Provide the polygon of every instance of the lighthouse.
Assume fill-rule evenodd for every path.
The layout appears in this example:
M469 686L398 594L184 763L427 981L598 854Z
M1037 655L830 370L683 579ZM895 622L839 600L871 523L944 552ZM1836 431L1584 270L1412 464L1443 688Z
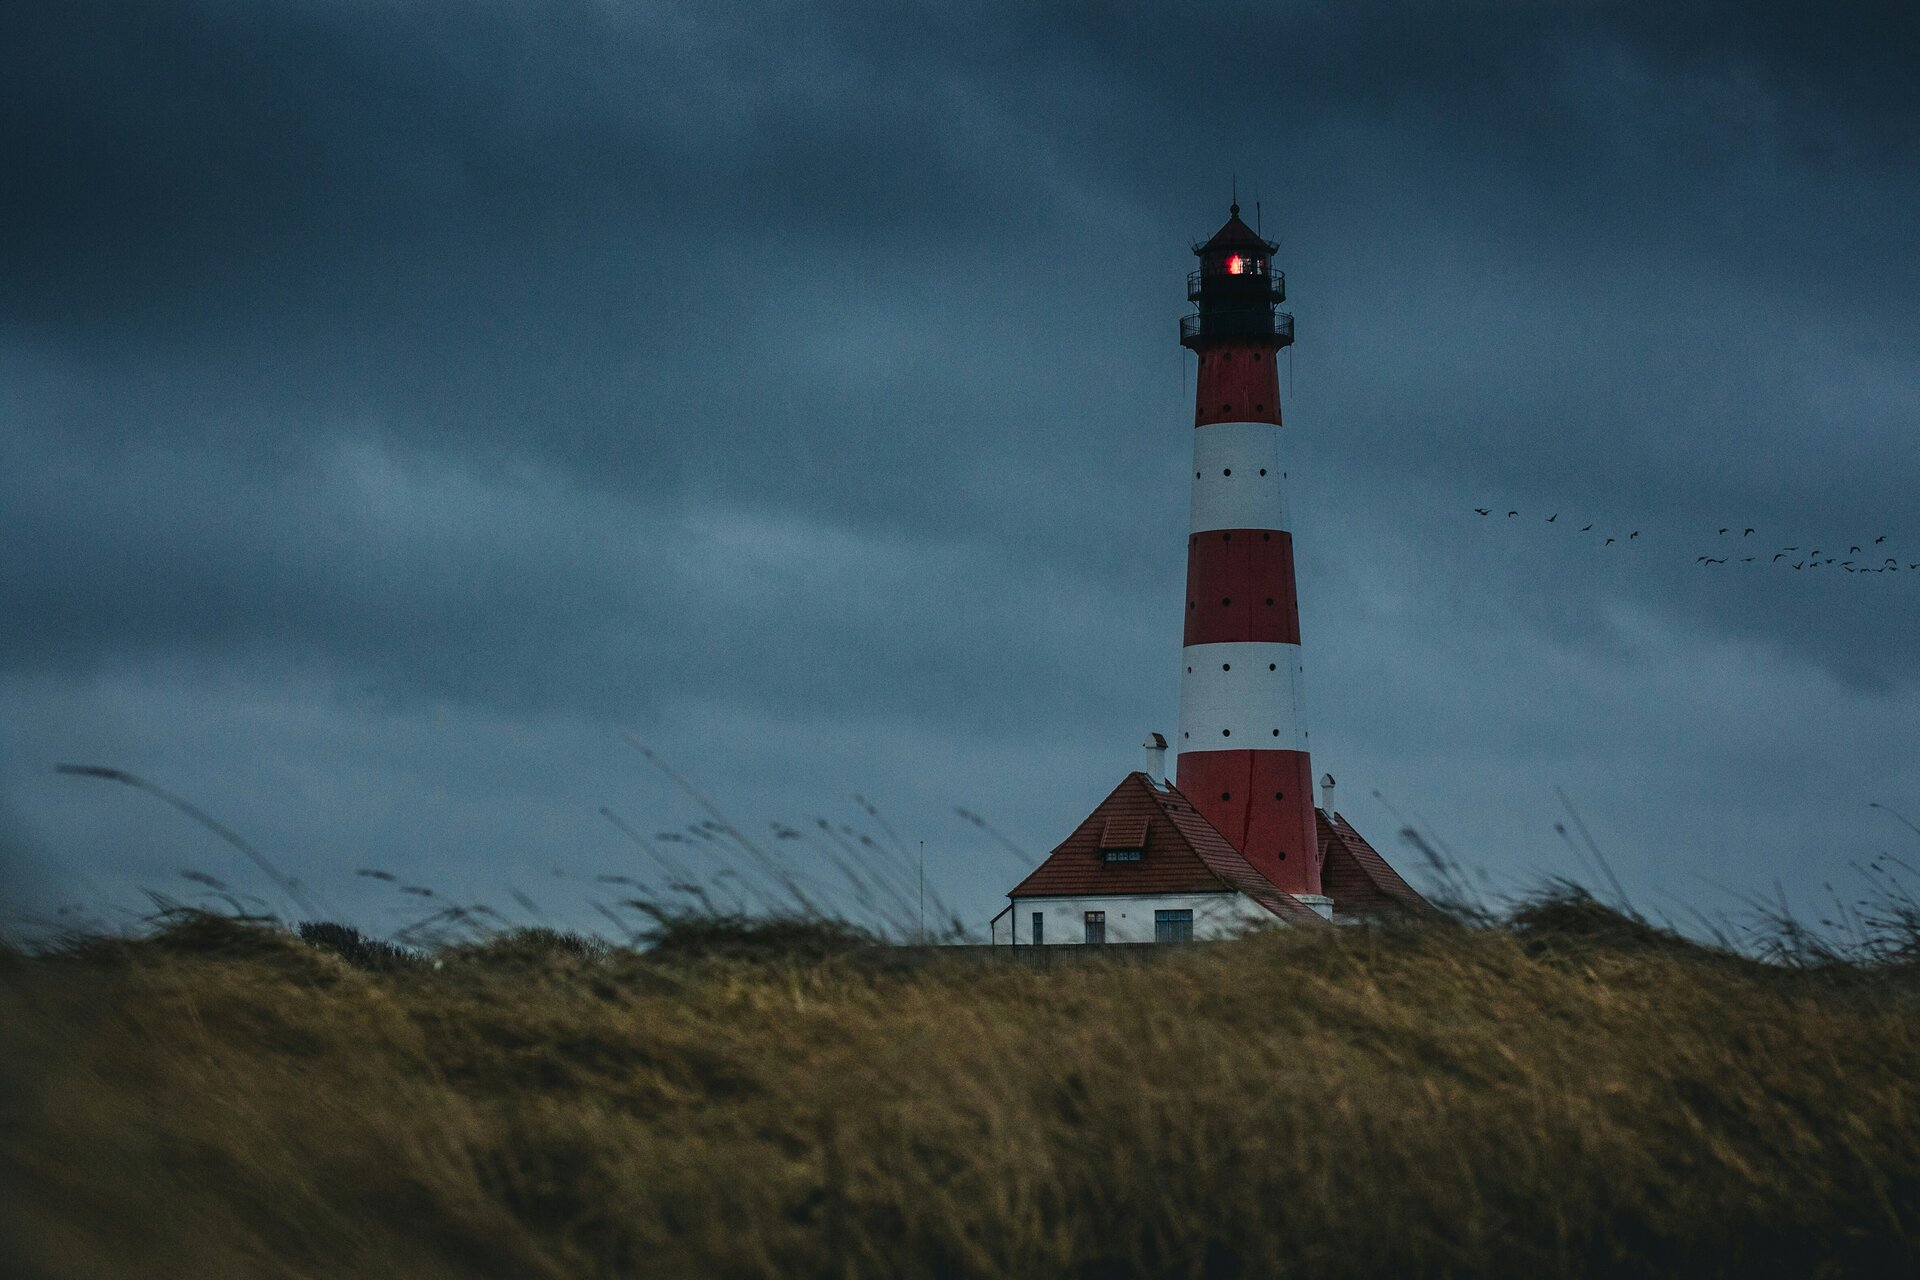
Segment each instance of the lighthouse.
M1293 342L1292 316L1277 309L1286 296L1284 274L1273 266L1274 246L1245 224L1235 203L1223 228L1193 250L1200 262L1187 281L1194 312L1180 321L1180 342L1198 355L1182 663L1177 778L1179 788L1219 832L1269 881L1296 895L1320 896L1321 886L1307 734L1302 708L1301 639L1292 544L1285 500L1288 469L1276 357Z
M1436 913L1332 805L1333 778L1327 776L1325 805L1315 808L1302 695L1302 650L1291 532L1285 496L1289 469L1276 360L1294 339L1283 274L1272 264L1276 247L1243 221L1236 202L1218 233L1192 248L1199 262L1186 281L1192 312L1180 321L1179 341L1197 356L1181 663L1176 781L1163 777L1166 738L1148 734L1144 770L1130 773L1011 891L991 930L995 945L1033 946L1171 943L1231 937L1254 928Z

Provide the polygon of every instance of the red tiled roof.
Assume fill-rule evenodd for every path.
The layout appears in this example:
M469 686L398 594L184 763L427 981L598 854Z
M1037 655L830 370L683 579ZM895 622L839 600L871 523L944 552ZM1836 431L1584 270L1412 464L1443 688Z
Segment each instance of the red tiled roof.
M1153 784L1143 772L1128 775L1041 864L1011 891L1009 897L1158 894L1239 890L1280 919L1303 923L1325 923L1316 912L1261 876L1178 790ZM1105 834L1121 821L1138 825L1144 844L1107 847L1143 847L1140 861L1106 862L1101 853Z
M1145 815L1114 816L1107 820L1099 844L1100 850L1131 850L1144 848L1150 818Z
M1342 815L1326 810L1315 810L1322 861L1321 875L1323 892L1333 899L1336 915L1360 914L1434 916L1443 914L1411 887Z

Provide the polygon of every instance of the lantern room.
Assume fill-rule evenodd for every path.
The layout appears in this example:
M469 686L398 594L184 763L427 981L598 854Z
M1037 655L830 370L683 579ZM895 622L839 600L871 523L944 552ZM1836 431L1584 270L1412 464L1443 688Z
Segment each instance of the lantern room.
M1197 313L1182 320L1181 343L1193 348L1212 338L1268 338L1276 348L1292 342L1292 317L1274 312L1274 306L1286 298L1284 274L1272 267L1272 255L1278 246L1263 239L1240 218L1238 204L1231 205L1229 221L1209 240L1193 247L1201 266L1188 277L1188 300L1196 305Z

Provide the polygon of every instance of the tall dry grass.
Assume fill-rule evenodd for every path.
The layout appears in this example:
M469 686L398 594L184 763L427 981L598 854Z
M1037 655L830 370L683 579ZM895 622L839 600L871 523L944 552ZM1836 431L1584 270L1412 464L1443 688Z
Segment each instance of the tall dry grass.
M348 940L188 914L141 940L79 939L49 953L0 955L1 1270L19 1276L1006 1277L1508 1275L1914 1275L1920 1266L1920 985L1902 964L1779 967L1708 950L1573 897L1532 906L1501 927L1293 932L1127 959L1085 955L1047 969L878 948L856 934L673 918L651 953L536 930L427 953L355 951Z

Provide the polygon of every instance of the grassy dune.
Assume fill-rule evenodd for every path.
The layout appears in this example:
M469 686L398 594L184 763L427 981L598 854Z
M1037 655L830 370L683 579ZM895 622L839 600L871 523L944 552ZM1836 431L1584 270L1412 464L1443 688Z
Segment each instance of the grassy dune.
M723 928L647 955L525 933L419 960L314 947L284 932L194 916L145 939L0 955L0 1269L17 1276L1013 1277L1507 1275L1920 1275L1920 984L1900 965L1779 968L1695 948L1576 901L1495 928L1290 932L1221 945L1055 965L919 961L794 929L765 955L714 956Z

